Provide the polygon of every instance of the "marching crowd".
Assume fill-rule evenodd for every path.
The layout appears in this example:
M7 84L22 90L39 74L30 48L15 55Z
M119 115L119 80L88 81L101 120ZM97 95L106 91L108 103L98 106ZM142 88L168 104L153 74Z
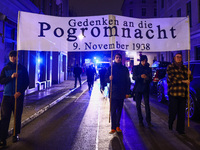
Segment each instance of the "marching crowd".
M3 98L1 105L0 137L0 146L7 146L6 140L8 135L8 130L12 111L16 116L16 120L15 129L13 137L13 142L17 142L19 140L19 136L21 127L21 119L23 108L24 93L29 84L29 79L27 71L25 67L18 63L18 71L16 71L16 62L17 52L12 50L9 54L9 58L10 62L2 69L0 77L0 84L4 85L4 89ZM117 53L114 58L114 63L108 68L103 67L99 70L100 84L100 90L103 94L106 84L110 83L109 91L110 105L111 129L109 133L112 134L116 132L123 132L120 128L120 120L123 107L124 99L129 98L131 82L130 83L129 71L127 67L122 64L122 55L119 53ZM169 100L169 113L168 126L169 130L173 130L173 124L177 115L176 131L180 134L185 134L185 112L187 95L187 89L188 85L192 79L191 71L183 64L182 59L182 53L177 53L174 57L174 62L167 67ZM141 110L141 102L143 97L145 107L146 117L145 119L148 126L151 127L153 126L151 120L151 112L150 108L149 101L150 84L152 80L152 71L149 65L147 55L141 55L139 65L135 66L133 70L133 74L132 78L135 82L134 88L136 105L137 113L140 127L144 127L142 111ZM88 89L92 90L94 83L96 72L95 68L91 64L86 71L88 85ZM73 71L75 82L74 88L76 88L78 80L81 87L81 76L82 70L80 66L76 65ZM17 101L16 105L15 107L15 101Z

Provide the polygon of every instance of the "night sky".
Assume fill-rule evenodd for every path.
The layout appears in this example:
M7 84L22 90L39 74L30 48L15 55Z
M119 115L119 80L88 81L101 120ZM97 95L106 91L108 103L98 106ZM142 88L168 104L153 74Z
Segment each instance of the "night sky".
M70 11L72 9L74 14L75 12L76 16L85 16L102 15L106 15L110 14L121 15L121 9L123 2L123 0L69 0Z

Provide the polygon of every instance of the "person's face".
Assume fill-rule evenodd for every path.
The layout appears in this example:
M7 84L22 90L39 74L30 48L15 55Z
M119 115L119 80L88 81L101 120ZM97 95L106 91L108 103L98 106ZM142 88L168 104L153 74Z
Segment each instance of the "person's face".
M116 55L115 58L114 62L115 61L117 63L121 63L122 59L119 55Z
M180 54L176 54L174 58L174 60L177 64L178 63L182 62L182 55Z
M14 56L9 56L9 58L10 62L15 63L16 63L16 57Z
M144 67L147 62L146 59L142 61L141 62L141 63Z

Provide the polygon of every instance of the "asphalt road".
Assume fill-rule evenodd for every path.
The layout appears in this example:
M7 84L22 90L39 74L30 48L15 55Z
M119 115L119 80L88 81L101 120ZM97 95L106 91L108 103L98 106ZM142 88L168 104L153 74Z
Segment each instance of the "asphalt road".
M104 150L113 149L120 150L124 149L129 150L145 150L149 149L156 150L179 150L200 149L200 123L192 121L190 123L191 127L186 127L186 135L182 136L178 135L175 131L169 131L167 127L167 104L159 103L157 102L155 97L151 97L151 102L150 102L152 114L152 122L154 126L151 128L147 127L146 122L144 128L139 127L137 115L134 101L130 98L125 100L124 108L121 119L121 128L123 132L120 134L116 134L110 135L108 132L110 131L109 114L109 102L105 95L102 95L99 90L99 83L96 82L92 92L87 90L87 83L73 93L66 97L56 105L34 120L23 128L20 136L21 140L16 143L12 143L12 136L8 140L8 147L5 149L12 150L85 150ZM143 114L145 119L144 108L142 107Z

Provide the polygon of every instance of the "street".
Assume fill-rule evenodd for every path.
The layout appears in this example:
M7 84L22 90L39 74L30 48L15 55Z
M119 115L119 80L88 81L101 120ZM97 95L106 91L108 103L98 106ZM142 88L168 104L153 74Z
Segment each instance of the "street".
M135 103L131 98L125 100L124 107L121 119L121 125L122 133L109 134L111 124L109 122L109 101L106 94L102 95L99 89L99 80L97 80L92 91L88 91L87 86L87 82L83 84L81 88L79 88L66 97L60 102L24 127L23 128L20 136L21 140L16 143L12 143L12 137L8 137L8 147L5 149L12 150L57 150L98 150L116 149L137 150L144 150L148 149L157 150L161 149L164 150L176 150L180 149L185 150L190 150L200 149L200 123L198 122L190 121L190 127L187 127L187 118L186 121L186 135L180 135L175 132L177 131L169 131L167 123L168 117L167 104L157 102L155 96L151 96L150 102L153 127L149 128L144 120L145 127L139 127ZM145 119L145 113L144 106L142 106L143 116ZM173 125L175 130L176 121Z

